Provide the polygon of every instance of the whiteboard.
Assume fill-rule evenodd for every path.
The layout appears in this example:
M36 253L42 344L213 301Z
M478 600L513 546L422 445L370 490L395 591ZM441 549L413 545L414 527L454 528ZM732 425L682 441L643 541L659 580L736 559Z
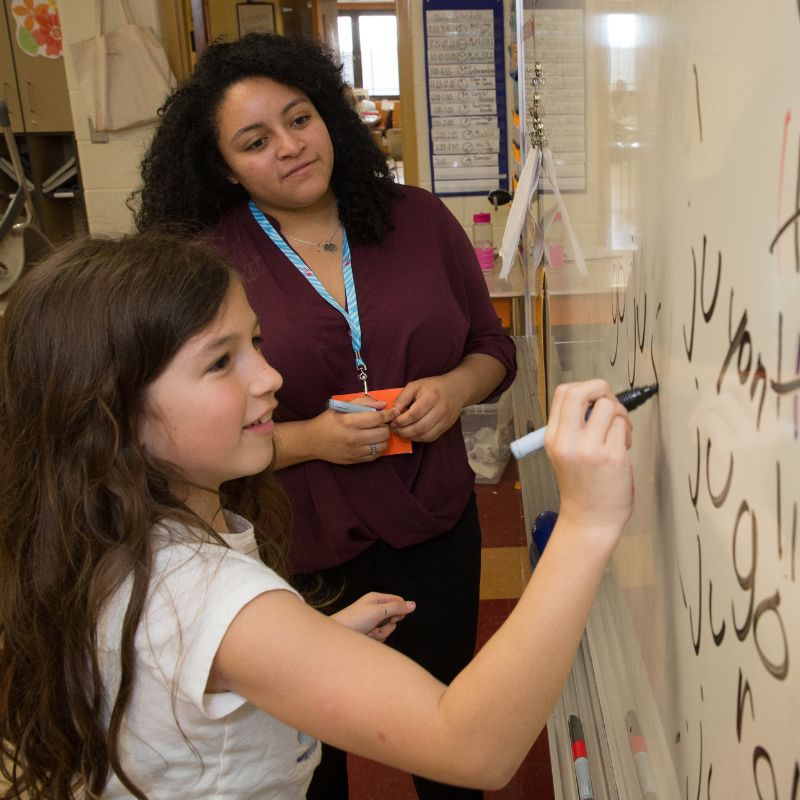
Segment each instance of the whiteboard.
M551 378L605 377L617 390L658 381L659 396L633 413L636 510L611 561L586 633L617 797L642 798L642 779L632 756L626 719L635 710L648 746L657 798L800 798L800 369L800 5L797 0L590 0L571 2L543 2L551 28L558 8L583 10L586 78L586 188L563 195L590 274L581 277L571 261L546 269L552 321ZM558 50L541 46L545 31L536 27L535 43L546 77L559 74ZM538 198L544 217L553 195ZM541 115L547 135L547 106Z

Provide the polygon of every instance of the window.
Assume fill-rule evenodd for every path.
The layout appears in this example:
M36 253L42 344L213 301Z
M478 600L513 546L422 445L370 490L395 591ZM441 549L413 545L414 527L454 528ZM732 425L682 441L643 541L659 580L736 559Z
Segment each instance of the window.
M365 88L371 97L399 97L399 71L397 55L397 20L394 12L368 11L339 11L338 20L339 45L344 69L344 79L353 86Z
M620 81L627 90L636 89L636 60L637 48L641 43L640 21L634 13L613 13L607 15L607 25L608 43L610 55L609 74L610 84L615 87Z

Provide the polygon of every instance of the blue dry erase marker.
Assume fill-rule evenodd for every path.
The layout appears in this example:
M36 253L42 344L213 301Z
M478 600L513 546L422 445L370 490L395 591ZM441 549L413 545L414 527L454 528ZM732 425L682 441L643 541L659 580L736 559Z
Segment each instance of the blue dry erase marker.
M529 548L529 556L531 568L535 568L541 556L553 530L558 517L558 513L551 511L544 511L537 515L533 523L531 531L531 542Z
M547 427L544 426L512 442L510 448L515 458L520 459L542 448ZM630 411L636 408L658 392L658 384L630 389L616 395L617 399L626 409ZM587 413L587 419L591 411L591 407Z
M558 517L557 512L551 511L544 511L537 515L532 526L532 542L535 546L540 556L543 552L553 530Z
M594 796L590 776L588 757L581 720L575 715L570 715L568 720L570 738L572 749L573 764L576 778L579 800L593 800Z
M328 402L328 408L343 413L358 413L368 411L377 411L377 409L361 404L354 403L346 401L338 400L331 398Z

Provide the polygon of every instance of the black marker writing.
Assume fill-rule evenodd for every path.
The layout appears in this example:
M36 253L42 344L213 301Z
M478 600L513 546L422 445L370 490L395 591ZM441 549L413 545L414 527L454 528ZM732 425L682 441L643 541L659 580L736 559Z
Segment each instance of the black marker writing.
M699 81L697 66L693 64L693 69L695 88L696 106L699 130L699 139L701 143L703 140L703 134L702 119L700 98Z
M611 358L611 367L615 366L618 354L620 328L625 319L626 299L625 293L619 286L624 286L625 280L625 274L624 269L620 264L615 264L612 268L612 285L615 287L612 299L612 313L611 320L615 327L615 332L616 336L614 353ZM620 295L622 298L622 303L620 306Z
M751 718L755 721L755 713L752 692L749 681L743 679L742 671L740 666L739 670L737 696L737 722L736 720L738 742L741 742L744 706L745 699L749 699Z
M781 463L776 460L776 535L778 558L783 559L783 509ZM791 532L789 549L790 579L794 582L796 578L796 556L798 509L798 503L795 499L791 505L792 511Z
M713 619L713 604L712 600L713 596L713 583L709 580L709 626L711 630L714 643L718 648L724 639L726 628L726 623L723 618L720 630L715 630Z
M752 401L755 396L760 382L761 394L758 403L758 410L756 424L756 430L760 427L761 416L766 395L767 381L766 371L759 352L755 369L753 371L753 348L751 336L747 328L748 318L747 309L743 311L735 334L731 335L734 292L731 290L729 305L729 347L716 382L717 393L719 393L728 369L735 353L737 354L736 364L739 383L744 386L750 378L752 371L752 380L750 388L750 397Z
M698 610L697 633L695 637L692 609L690 605L689 610L689 615L690 627L695 655L698 655L700 651L702 632L702 591L703 587L702 570L702 548L700 538L701 537L697 536L698 579L698 602L697 606Z
M643 352L645 344L645 337L647 329L647 296L645 293L644 300L643 315L641 319L639 313L641 306L634 297L634 337L633 360L632 371L628 362L628 380L630 388L633 388L635 384L637 352Z
M780 238L794 223L795 227L800 219L800 207L785 221L776 234L769 246L769 252L773 253L774 248Z
M755 645L762 663L771 675L778 680L784 680L788 674L789 666L789 658L788 643L785 629L782 618L779 613L780 597L779 591L776 590L773 595L761 601L756 608L754 616L753 631ZM776 662L769 659L765 654L760 644L758 634L759 624L763 616L767 611L774 614L781 633L783 648L782 660Z
M729 463L728 474L723 487L720 492L715 494L711 489L710 466L711 441L710 437L707 441L706 458L706 472L707 484L710 497L715 508L721 507L725 501L730 490L734 467L734 457L732 451L729 456Z
M692 362L694 344L697 295L697 270L696 255L693 247L691 250L693 267L692 298L691 325L689 339L687 342L686 333L686 325L683 326L683 334L685 351L689 362Z
M653 368L654 381L653 381L656 385L659 383L658 374L658 370L655 361L653 343L654 345L654 334L651 334L650 345L650 351L652 370ZM656 311L655 318L657 322L662 306L662 305L659 301Z
M743 590L750 592L750 598L746 618L740 627L736 622L736 615L733 602L731 606L734 627L738 638L741 642L747 637L751 625L754 607L754 593L757 556L757 525L755 516L750 510L747 501L743 500L738 511L735 524L732 543L733 555L733 565L739 585ZM751 522L751 567L749 573L742 575L737 562L737 546L738 534L741 520L749 511Z
M699 496L700 482L701 456L699 427L696 431L696 480L694 488L692 488L692 483L691 476L689 476L689 488L690 496L696 515L699 521L699 513L697 506Z
M771 796L774 800L778 800L778 796L777 783L771 758L768 752L760 745L754 749L753 756L753 774L758 794L759 800L765 800L763 793L762 795L759 777L759 762L764 761L769 769L769 774L771 778L773 792Z
M707 242L707 237L703 234L700 271L700 295L701 309L705 322L709 323L713 316L718 297L722 273L722 255L720 251L717 252L717 269L712 298L707 309L705 305L705 289ZM692 362L695 334L697 295L698 291L697 282L697 256L693 246L691 250L693 271L692 290L692 305L690 335L687 342L685 324L683 330L684 344L688 360Z
M706 272L705 268L706 258L706 250L707 242L705 234L703 240L702 260L701 281L700 296L701 294L701 308L705 322L710 322L715 309L720 287L722 268L722 255L719 250L717 254L717 269L714 290L712 300L707 310L705 307L705 278Z
M775 394L783 395L800 391L800 378L799 378L784 382L773 381L775 380L770 381L771 388L777 393Z
M615 341L610 363L612 367L616 366L620 351L620 329L624 328L627 358L626 363L626 374L629 387L633 388L636 382L638 353L643 354L650 334L650 359L657 384L657 371L654 353L654 344L655 334L651 331L648 321L648 296L645 291L638 297L633 297L633 331L626 322L627 294L623 288L626 284L624 266L615 263L611 269L611 284L615 287L612 298L611 321L615 328ZM661 304L659 301L656 312L656 320L661 309Z

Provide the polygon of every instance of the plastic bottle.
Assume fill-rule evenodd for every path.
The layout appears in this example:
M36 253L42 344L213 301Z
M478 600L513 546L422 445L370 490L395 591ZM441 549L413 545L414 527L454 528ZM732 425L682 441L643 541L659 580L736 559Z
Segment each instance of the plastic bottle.
M477 213L473 215L473 244L475 252L482 270L489 272L494 269L494 253L491 214L487 212Z

